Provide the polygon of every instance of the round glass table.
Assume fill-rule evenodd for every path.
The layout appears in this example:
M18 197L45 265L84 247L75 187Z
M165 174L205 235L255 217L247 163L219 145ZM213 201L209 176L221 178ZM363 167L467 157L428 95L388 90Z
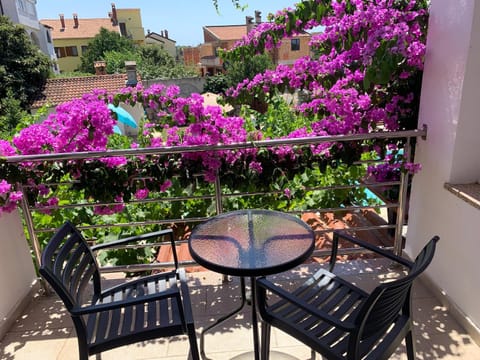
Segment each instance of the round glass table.
M256 277L279 273L293 268L308 259L314 249L314 233L311 227L295 216L281 212L268 210L240 210L222 214L211 218L193 229L189 239L189 248L192 258L200 265L210 270L223 274L241 277L242 301L240 307L231 313L217 320L217 322L202 331L200 339L200 350L203 358L206 358L204 351L204 333L239 311L245 305L246 295L244 277L251 278L252 319L254 342L254 352L256 360L260 358L260 352L258 338L258 325L254 282Z

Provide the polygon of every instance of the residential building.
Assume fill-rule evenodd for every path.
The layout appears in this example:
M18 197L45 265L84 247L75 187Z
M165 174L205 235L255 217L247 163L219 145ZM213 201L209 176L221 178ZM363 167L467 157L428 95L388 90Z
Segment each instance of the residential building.
M185 65L196 66L200 66L203 74L215 74L223 71L223 63L219 56L219 49L232 49L235 44L245 36L254 28L261 23L261 11L255 11L255 18L247 15L245 24L241 25L203 26L204 43L195 48L185 48L183 54ZM305 32L283 41L280 47L273 49L270 53L272 60L275 65L282 64L293 64L295 60L310 54L310 50L309 43L311 35Z
M189 46L187 47L183 47L179 49L179 55L184 64L189 66L198 67L200 68L201 64L200 63L200 47L193 47Z
M157 45L163 47L167 52L171 56L175 59L177 59L176 41L169 38L168 30L162 30L159 34L155 32L150 32L150 30L147 30L147 34L145 37L145 43L148 44Z
M96 74L91 76L56 78L52 78L48 79L43 93L43 97L35 101L32 106L33 111L45 105L53 107L76 98L82 98L83 95L89 93L96 89L104 89L110 94L116 93L121 89L127 86L136 86L139 82L141 85L141 79L137 73L136 67L136 63L132 61L126 62L126 74L106 74L106 61L97 61L94 65Z
M80 18L77 13L72 14L72 18L66 18L64 14L60 14L58 19L42 19L40 22L51 29L55 52L61 72L68 72L75 71L81 63L80 56L87 50L89 42L98 34L101 28L120 33L122 36L130 38L137 44L145 44L145 39L144 30L142 24L140 9L117 9L113 3L108 18Z
M36 5L36 0L0 0L0 14L8 17L12 22L23 26L34 44L38 46L42 52L50 58L54 64L52 68L53 72L58 72L57 61L52 41L51 28L40 23L37 16Z

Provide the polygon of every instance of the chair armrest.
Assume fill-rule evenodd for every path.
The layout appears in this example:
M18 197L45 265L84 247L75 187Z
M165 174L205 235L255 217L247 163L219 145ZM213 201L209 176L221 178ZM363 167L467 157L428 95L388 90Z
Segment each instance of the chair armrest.
M117 309L124 307L136 305L163 299L166 298L177 298L177 301L179 301L179 294L178 290L174 289L169 289L155 294L140 296L125 300L121 300L98 304L81 307L75 307L70 310L70 313L77 316L106 311Z
M266 290L270 291L278 296L282 299L294 304L305 311L342 330L348 332L355 330L355 326L353 322L341 321L325 312L313 307L303 300L296 297L263 277L256 279L256 285L258 304L261 313L264 310L267 303L266 296Z
M151 279L160 278L165 278L169 276L173 278L178 277L174 269L173 271L165 272L160 273L146 276L139 277L138 279L127 281L122 283L103 290L100 295L100 298L104 298L124 289L130 288L136 285L136 284L143 283Z
M337 253L338 253L338 242L339 238L349 241L366 249L390 259L410 269L414 264L410 261L378 247L358 238L353 237L342 231L335 230L333 233L332 251L330 261L330 271L332 271L335 265Z
M90 248L94 252L106 249L120 246L128 244L134 242L136 242L153 238L158 237L168 236L171 244L173 256L174 260L175 268L178 269L178 258L175 245L175 240L173 234L173 229L165 229L157 231L129 237L114 241L93 246Z

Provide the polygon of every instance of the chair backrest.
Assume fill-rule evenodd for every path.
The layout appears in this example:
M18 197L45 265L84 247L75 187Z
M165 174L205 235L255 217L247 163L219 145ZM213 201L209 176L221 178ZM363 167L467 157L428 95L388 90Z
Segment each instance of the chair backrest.
M432 260L435 250L437 241L440 239L436 236L429 241L418 255L410 268L408 275L397 280L390 282L384 283L376 287L362 306L356 319L361 330L360 338L364 339L383 331L390 326L401 313L410 318L410 303L411 287L413 282L428 266Z
M48 282L63 301L68 310L75 306L83 305L91 301L94 297L100 293L101 289L100 277L96 261L87 243L79 231L68 221L60 227L43 250L39 272Z

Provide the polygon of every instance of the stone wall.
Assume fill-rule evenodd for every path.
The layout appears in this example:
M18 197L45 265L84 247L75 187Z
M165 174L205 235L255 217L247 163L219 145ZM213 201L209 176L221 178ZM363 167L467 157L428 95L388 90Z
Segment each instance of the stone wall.
M156 84L162 84L168 86L175 85L179 86L181 91L179 95L183 97L187 97L194 93L202 93L206 81L205 78L197 77L190 78L173 79L169 79L161 80L163 79L153 80L142 80L142 84L147 90L151 85Z

